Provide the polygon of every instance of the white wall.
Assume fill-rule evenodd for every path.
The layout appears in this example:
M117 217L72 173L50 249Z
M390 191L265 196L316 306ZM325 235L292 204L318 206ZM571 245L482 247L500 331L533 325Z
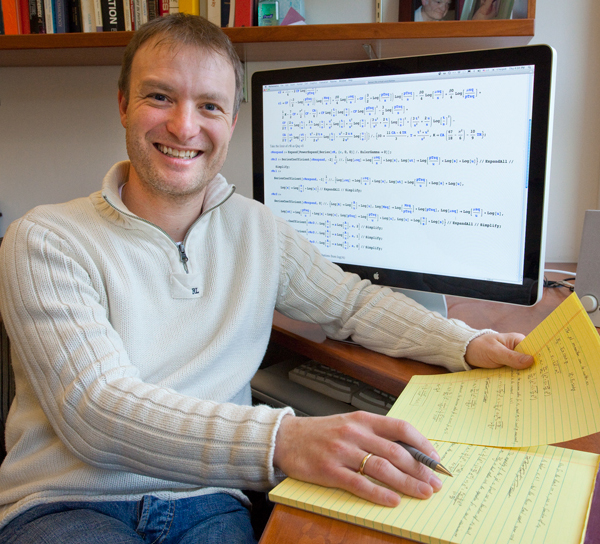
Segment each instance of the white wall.
M0 237L4 233L9 223L37 204L63 201L98 190L104 174L113 163L126 157L123 130L119 121L116 98L117 67L70 67L66 68L0 68L0 213ZM568 262L577 261L584 209L599 208L600 159L600 101L595 98L600 82L600 36L592 27L600 18L600 4L595 0L581 0L569 4L580 9L566 9L562 0L538 0L535 37L531 43L548 43L558 51L558 68L547 257L549 261ZM251 197L251 120L250 104L243 104L238 125L231 144L229 158L223 170L224 175L237 186L240 193ZM249 71L281 66L285 63L250 63ZM319 22L330 22L333 14L322 12ZM306 0L308 18L311 11L317 0ZM372 11L368 3L361 18ZM345 18L350 10L343 10Z

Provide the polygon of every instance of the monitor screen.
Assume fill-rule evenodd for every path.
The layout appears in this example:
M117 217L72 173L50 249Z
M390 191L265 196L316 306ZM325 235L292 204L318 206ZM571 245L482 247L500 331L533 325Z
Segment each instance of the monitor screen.
M297 229L330 260L372 282L400 288L529 305L540 299L543 281L545 213L552 111L553 50L545 45L282 69L254 73L252 81L254 196Z

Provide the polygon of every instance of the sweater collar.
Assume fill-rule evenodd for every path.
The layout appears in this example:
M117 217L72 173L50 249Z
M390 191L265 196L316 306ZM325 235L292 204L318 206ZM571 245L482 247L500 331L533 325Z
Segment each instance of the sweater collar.
M124 204L120 196L120 189L127 181L131 164L130 161L122 161L115 164L106 175L102 184L102 196L113 208L120 212L129 216L133 215ZM223 204L235 191L235 186L227 183L226 179L221 174L217 174L207 187L200 216Z

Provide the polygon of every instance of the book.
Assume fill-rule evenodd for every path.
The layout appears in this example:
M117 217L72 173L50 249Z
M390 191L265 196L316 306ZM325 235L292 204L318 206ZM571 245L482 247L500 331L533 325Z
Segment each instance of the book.
M399 508L380 507L344 491L287 479L268 494L271 500L430 544L478 542L493 534L495 544L559 542L563 544L578 544L582 541L598 476L599 455L544 445L600 432L600 336L574 292L515 348L534 357L534 365L527 369L476 370L435 376L414 376L387 415L410 422L434 443L443 464L455 476L445 480L443 489L427 501L403 496Z
M158 7L160 16L165 16L169 14L170 12L170 5L169 0L159 0Z
M66 0L67 6L67 22L70 33L82 32L82 24L80 3L79 0Z
M4 25L3 20L2 5L0 1L0 35L4 35Z
M125 31L125 23L124 6L122 0L102 0L101 4L102 8L102 13L103 31Z
M221 22L221 0L208 0L207 7L207 19L215 25L220 26Z
M46 33L49 34L55 33L54 24L54 5L52 0L44 0L44 11L45 19Z
M200 8L198 0L179 0L179 13L185 13L193 15L200 15Z
M69 31L68 22L68 9L67 0L53 0L54 20L54 27L55 33L65 33Z
M44 5L43 0L29 0L30 29L31 33L40 34L45 34L46 32L45 16L44 11Z
M29 7L28 0L16 0L17 8L17 14L19 21L19 30L20 34L30 34Z
M254 0L235 0L235 14L234 23L236 27L246 27L255 26L256 5Z
M234 26L235 12L235 0L221 0L221 6L220 27L230 27Z
M17 12L17 7L16 0L1 0L2 10L2 14L4 30L4 35L15 35L19 34L20 21Z
M95 31L95 22L94 13L95 9L94 4L94 0L79 0L79 4L81 16L81 32L87 33Z
M102 32L103 30L102 4L102 0L93 0L94 12L94 20L93 27L95 30L95 32Z
M130 0L123 0L123 11L125 23L125 30L128 31L134 30L133 26L132 13L132 8Z
M148 14L148 19L149 21L160 16L159 14L159 10L158 1L160 0L148 0L147 6Z

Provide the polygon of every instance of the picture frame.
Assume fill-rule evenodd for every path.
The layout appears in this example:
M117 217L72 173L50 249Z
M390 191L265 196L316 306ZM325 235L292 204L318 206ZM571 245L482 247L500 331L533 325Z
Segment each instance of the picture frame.
M421 22L434 21L443 21L454 20L456 17L456 7L458 0L410 0L411 4L411 21Z
M481 20L492 19L508 19L512 18L513 11L515 4L515 0L457 0L458 4L457 15L457 20L470 20L477 19Z

